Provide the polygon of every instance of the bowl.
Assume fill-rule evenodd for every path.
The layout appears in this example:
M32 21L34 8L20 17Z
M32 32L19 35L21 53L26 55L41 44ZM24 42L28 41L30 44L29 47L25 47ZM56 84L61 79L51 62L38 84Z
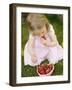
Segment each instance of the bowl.
M37 74L40 76L49 76L53 74L54 69L54 65L52 64L40 64L42 65L38 65L37 68Z

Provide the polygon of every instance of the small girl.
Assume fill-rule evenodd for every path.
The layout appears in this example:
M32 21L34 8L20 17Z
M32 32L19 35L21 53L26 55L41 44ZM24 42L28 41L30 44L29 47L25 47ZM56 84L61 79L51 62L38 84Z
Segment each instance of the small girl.
M59 44L57 40L57 38L55 34L53 26L50 24L45 16L46 15L38 14L29 14L27 17L27 21L29 34L29 38L25 46L24 51L24 64L27 65L35 66L40 64L40 63L46 59L50 62L48 63L54 64L61 60L62 58L63 60L63 49Z

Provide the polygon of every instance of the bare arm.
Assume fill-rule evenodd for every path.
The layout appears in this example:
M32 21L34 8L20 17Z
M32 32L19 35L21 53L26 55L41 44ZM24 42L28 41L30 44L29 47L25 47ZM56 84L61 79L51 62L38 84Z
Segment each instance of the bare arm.
M49 47L52 47L58 44L57 40L54 40L50 41L47 39L45 39L41 38L41 42L45 45Z
M51 46L52 47L58 44L57 38L55 34L54 29L52 25L50 25L50 29L48 33L48 36L49 36L50 40L47 38L45 40L44 38L41 38L42 43L47 46ZM51 41L50 40L51 40Z
M34 39L32 35L31 34L29 38L29 42L28 45L29 43L28 47L29 45L28 49L31 56L31 59L34 64L37 60L36 55L34 49Z
M28 47L29 45L28 50L29 48L29 53L32 55L34 52L34 39L32 35L30 35L29 38Z
M57 41L53 41L49 42L47 41L46 45L49 46L51 46L52 47L57 45L59 43Z
M58 44L57 38L53 27L50 23L50 27L49 36L51 40L52 41L48 43L47 41L47 44L49 46L54 46Z

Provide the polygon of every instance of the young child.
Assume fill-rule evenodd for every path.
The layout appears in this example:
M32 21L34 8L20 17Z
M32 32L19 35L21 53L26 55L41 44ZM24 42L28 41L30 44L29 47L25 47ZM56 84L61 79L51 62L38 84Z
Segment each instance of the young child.
M56 63L60 60L63 59L63 49L59 44L57 40L57 38L55 34L53 26L50 24L45 16L46 15L38 14L29 14L27 17L27 21L29 34L29 38L25 46L24 51L24 64L27 65L35 66L40 64L40 63L46 59L48 59L49 63L55 64Z

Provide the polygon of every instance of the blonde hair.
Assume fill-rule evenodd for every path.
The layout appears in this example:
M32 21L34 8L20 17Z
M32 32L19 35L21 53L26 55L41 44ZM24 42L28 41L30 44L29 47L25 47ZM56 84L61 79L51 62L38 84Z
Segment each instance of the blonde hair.
M44 16L46 15L40 14L38 14L32 13L28 15L26 20L27 20L28 27L29 31L34 32L32 31L36 32L34 31L39 30L43 28L43 26L46 26L47 31L49 27L49 24L48 19Z

